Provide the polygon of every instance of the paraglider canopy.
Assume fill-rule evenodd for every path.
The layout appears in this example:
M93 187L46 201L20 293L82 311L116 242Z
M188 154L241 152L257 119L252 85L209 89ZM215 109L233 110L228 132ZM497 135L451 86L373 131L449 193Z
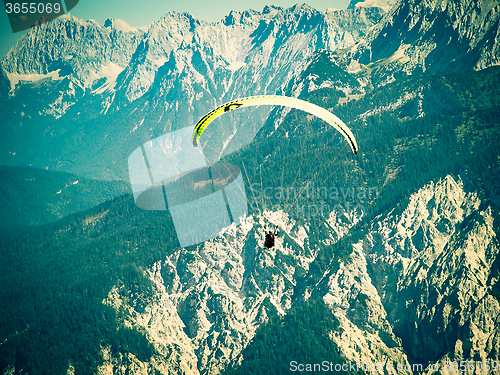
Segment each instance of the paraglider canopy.
M353 134L343 121L333 114L325 109L316 105L300 99L290 97L271 95L264 95L260 96L254 96L237 99L222 105L207 113L196 125L192 135L192 144L196 147L201 136L208 125L219 116L225 113L242 107L264 105L279 105L286 106L302 110L318 117L324 120L340 132L348 142L353 153L357 155L358 147L355 138Z

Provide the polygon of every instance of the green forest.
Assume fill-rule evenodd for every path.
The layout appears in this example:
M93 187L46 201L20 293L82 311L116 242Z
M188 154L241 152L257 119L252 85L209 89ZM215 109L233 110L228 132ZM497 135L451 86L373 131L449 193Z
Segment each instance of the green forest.
M240 374L253 375L268 375L288 374L292 371L302 373L308 373L307 368L318 369L335 369L335 365L344 365L350 362L342 356L339 349L329 336L332 332L338 330L340 325L327 306L321 300L310 300L298 306L283 317L273 313L266 323L259 328L250 344L242 351L241 355L243 359L241 365L227 369L222 375L236 375ZM355 370L342 372L346 374L364 374L360 368Z
M114 353L132 353L142 360L149 359L155 350L142 333L124 326L122 317L112 308L102 303L113 286L121 284L134 296L134 303L145 305L153 292L151 281L143 274L146 267L176 250L178 244L170 217L163 212L145 211L136 207L132 196L125 195L102 204L88 211L71 215L55 223L11 231L4 230L0 237L0 282L2 286L0 293L0 336L2 340L0 347L0 366L2 370L11 364L28 374L64 374L71 363L77 374L92 374L102 361L100 347L110 347Z
M128 192L128 185L123 181L102 181L84 178L68 173L50 171L27 167L16 167L0 165L0 227L11 227L27 225L38 225L56 221L69 214L91 208L116 196Z

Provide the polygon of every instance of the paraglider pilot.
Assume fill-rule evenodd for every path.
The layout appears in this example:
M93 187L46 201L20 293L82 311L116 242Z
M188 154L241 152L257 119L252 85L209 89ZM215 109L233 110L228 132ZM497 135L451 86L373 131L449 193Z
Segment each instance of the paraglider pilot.
M269 249L275 246L275 238L277 235L279 231L277 225L274 231L274 233L272 230L268 230L266 233L265 242L264 241L264 246Z

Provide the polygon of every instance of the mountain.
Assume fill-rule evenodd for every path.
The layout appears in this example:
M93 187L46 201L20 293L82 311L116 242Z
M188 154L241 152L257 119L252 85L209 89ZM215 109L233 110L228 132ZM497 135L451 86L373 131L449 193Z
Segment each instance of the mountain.
M495 321L500 303L496 297L497 282L494 276L497 272L495 264L499 250L496 209L481 202L476 193L467 191L463 181L448 177L427 185L411 196L408 205L400 215L390 214L373 222L371 229L365 238L354 246L350 264L325 277L318 292L337 314L345 316L341 321L344 332L335 335L334 341L341 346L352 360L377 363L393 359L394 369L401 360L401 346L412 364L439 364L444 367L449 362L473 359L485 362L496 355L499 345L498 326ZM377 343L380 352L366 351L368 342Z
M53 340L47 349L54 348L63 340L72 349L76 344L94 357L101 373L113 373L120 368L139 373L141 369L152 368L161 373L215 373L227 366L251 358L252 348L259 344L259 327L268 327L288 311L295 311L294 304L304 297L313 301L324 301L333 314L330 336L345 362L356 363L356 370L372 372L367 366L383 363L387 369L410 363L417 371L419 364L457 362L471 358L484 362L495 357L499 342L495 317L498 312L497 225L498 209L483 202L462 180L449 176L434 183L428 184L413 194L400 214L390 213L371 222L367 234L345 251L341 261L336 256L310 291L302 296L298 287L316 266L320 253L338 237L338 229L351 227L345 216L332 216L322 234L310 226L302 226L288 216L269 212L261 217L250 218L238 228L232 227L220 236L195 249L175 249L162 233L173 233L172 226L157 213L147 213L136 208L131 197L117 200L47 227L2 240L12 248L21 247L28 258L16 272L1 272L5 288L1 299L6 303L36 280L44 280L46 285L22 304L14 303L4 310L8 315L33 303L35 315L24 314L9 323L2 356L18 369L30 370L39 365L44 366L45 350L34 335L51 333ZM89 371L91 363L70 349L58 354L55 369L69 361L71 368ZM267 250L263 247L265 222L277 223L281 232L275 249ZM101 331L93 341L82 340L80 333L62 338L76 324L85 336L95 327ZM59 297L39 303L53 293L59 293L66 301L62 311L43 310L46 303L61 305ZM62 320L67 308L75 309L86 303L81 313L95 315L97 320L89 326L87 317L75 311ZM19 254L10 251L3 254L3 267L19 260ZM14 349L26 340L33 340L29 352ZM102 308L105 312L116 311L116 318L99 318ZM265 358L258 357L257 365L270 367ZM14 288L28 269L31 276ZM295 357L284 357L282 361L289 364ZM26 327L13 336L14 328ZM145 234L141 221L149 224ZM153 345L148 349L144 336ZM39 241L27 242L33 235ZM134 331L124 331L124 327L133 327ZM125 337L114 339L115 332ZM81 254L68 263L73 254ZM64 244L58 251L54 244ZM293 324L283 334L295 329ZM125 217L130 224L123 227Z
M0 212L0 227L6 227L30 225L38 225L56 221L69 214L88 209L114 197L129 191L129 187L122 182L100 181L83 178L67 173L46 171L25 167L14 167L0 166L0 195L1 199Z
M158 84L168 87L179 80L184 83L188 80L201 86L203 94L218 100L231 98L249 91L256 94L268 92L279 92L298 66L314 51L320 48L333 50L350 46L363 35L365 31L378 20L382 13L378 8L338 11L330 11L322 13L304 4L285 9L277 7L265 7L262 12L249 11L241 12L233 11L221 21L214 25L193 19L189 14L170 13L157 23L151 26L147 35L130 65L129 71L125 72L120 87L129 101L141 96L152 86L154 79L169 80ZM169 62L168 66L172 69L173 77L157 77L157 69Z
M269 210L249 216L239 227L234 224L213 240L185 249L177 247L173 223L165 213L138 209L130 196L121 197L85 212L71 215L56 223L3 237L2 279L5 316L20 316L3 328L2 365L5 371L20 370L57 373L66 371L112 373L130 371L136 374L151 368L160 373L240 373L251 367L262 373L276 373L276 357L290 369L292 360L319 361L320 348L308 353L306 343L317 343L335 354L331 361L353 364L353 371L377 373L371 366L382 364L393 374L400 364L409 373L419 373L420 365L457 366L465 359L490 365L497 359L498 337L495 319L498 309L498 187L497 135L498 67L475 73L414 76L379 89L336 108L351 113L353 130L366 128L358 142L365 147L357 160L337 160L342 169L322 158L319 164L338 171L314 184L313 194L303 194L297 206L306 210ZM464 97L448 106L432 106L421 114L419 105L393 106L409 87L433 98ZM284 152L285 143L275 143L269 161L277 164L281 158L291 158L293 177L317 159ZM283 118L276 112L281 122L280 131L298 129L318 126L312 119L304 120L292 111ZM342 208L325 211L326 217L309 209L320 205L315 194L321 186L338 189L338 195L322 203ZM308 92L309 99L325 104L337 99L338 89L326 87ZM273 250L263 247L265 230L276 225L280 231ZM290 338L277 345L271 340L276 331L285 339L298 330L305 335L299 346ZM272 118L263 128L259 149L266 149L267 131L274 128ZM36 285L43 286L22 303L14 299ZM254 157L244 149L239 160L249 168ZM315 63L334 64L329 54L324 53ZM485 97L467 95L468 90L489 92ZM50 357L55 364L51 368L41 359ZM265 178L262 186L272 187L272 179ZM50 337L50 346L35 337ZM79 335L65 335L77 326ZM393 109L367 112L372 107ZM371 160L375 158L386 160L382 165ZM312 324L306 317L319 315ZM31 343L28 350L19 349L27 342ZM301 332L301 321L310 323ZM47 309L47 303L63 309ZM455 121L467 117L471 122Z
M259 121L252 142L222 159L244 171L250 213L238 225L232 224L211 240L181 249L169 211L140 210L130 195L123 195L82 212L73 213L54 223L4 232L0 238L0 304L0 367L3 373L86 373L267 374L322 371L373 374L498 373L500 293L499 289L500 131L500 68L496 66L496 43L476 42L496 33L496 1L397 2L388 12L365 5L385 2L352 2L349 10L320 13L305 5L285 9L268 6L261 12L232 12L220 23L207 24L186 14L171 13L143 30L133 30L115 19L106 26L137 45L113 86L95 84L59 117L29 111L30 92L47 92L48 103L56 81L51 79L21 84L3 100L13 108L13 114L1 107L6 119L5 149L10 152L9 160L110 178L127 172L123 164L131 151L148 140L195 120L216 102L254 90L260 93L276 92L310 101L338 115L354 133L360 150L355 156L337 130L299 110L278 108L255 114L250 121ZM326 30L332 19L345 21L353 34L361 22L362 32L338 49ZM274 248L264 247L266 232L279 229ZM408 59L391 59L404 41ZM427 48L432 51L422 62L412 54ZM473 23L468 16L495 22ZM471 31L477 32L477 41L466 40ZM422 33L411 37L412 24Z
M74 105L78 98L89 92L113 86L117 76L127 65L143 31L125 27L126 22L109 20L103 26L92 20L84 21L69 15L64 15L50 22L34 28L20 39L4 58L1 65L10 82L12 96L22 87L35 85L35 90L39 90L39 84L44 85L50 94L45 97L36 91L43 112L57 118L64 114L70 106ZM41 108L29 108L34 114Z
M100 179L127 178L126 161L131 152L145 142L169 131L192 125L217 104L236 96L269 93L282 93L288 82L315 51L324 48L332 50L351 46L377 22L384 12L379 8L359 8L347 10L320 12L306 5L298 5L291 8L265 7L263 11L232 12L219 22L209 23L195 19L187 13L169 13L143 30L130 30L110 21L105 26L71 17L63 17L33 30L21 39L2 62L2 70L9 79L12 88L8 97L3 96L4 138L0 146L1 162L8 165L24 165L61 170ZM265 107L251 118L249 128L254 135L269 112ZM17 51L39 50L35 56ZM79 146L78 163L72 151Z
M394 0L351 0L351 1L348 6L347 9L353 9L357 7L377 7L381 8L386 12L390 10L390 8L397 2Z
M304 71L303 76L311 89L306 97L350 120L350 126L358 137L361 155L353 162L330 162L330 156L323 151L320 160L312 156L323 135L314 136L314 122L291 112L284 116L278 115L264 126L259 145L269 155L262 166L263 176L272 175L272 167L286 163L283 175L280 170L279 179L265 179L262 186L290 185L299 172L305 181L316 175L317 163L332 170L350 171L311 183L312 197L302 198L301 207L343 207L346 219L354 214L356 225L351 228L345 223L331 236L324 235L321 229L328 217L318 220L292 210L290 216L310 223L312 233L328 238L302 278L296 281L293 300L297 303L313 298L321 298L331 307L341 327L332 334L342 353L352 362L368 364L411 364L409 373L419 372L419 364L439 364L443 370L456 366L462 360L474 359L490 366L497 355L497 309L498 209L499 166L495 151L499 146L497 141L498 93L491 90L498 83L499 71L496 67L475 73L421 74L394 82L339 105L342 92L335 84L336 70L332 54L324 53L312 61L310 69L328 73L328 79L310 70ZM301 128L308 137L307 149L293 151L294 135ZM323 194L321 203L314 195L323 185L338 192L329 202ZM242 154L241 158L248 164L255 156L251 150L248 155ZM463 297L463 293L471 293L478 298ZM338 152L332 152L332 159L338 158ZM371 188L375 193L370 197L367 193ZM302 157L310 151L311 159ZM458 173L453 177L445 173Z
M437 0L428 2L413 0L397 2L369 34L366 38L348 51L340 59L345 70L369 77L373 85L383 85L400 77L421 72L454 71L478 70L500 64L499 41L500 4L496 1L485 0L477 1L462 0L448 1Z

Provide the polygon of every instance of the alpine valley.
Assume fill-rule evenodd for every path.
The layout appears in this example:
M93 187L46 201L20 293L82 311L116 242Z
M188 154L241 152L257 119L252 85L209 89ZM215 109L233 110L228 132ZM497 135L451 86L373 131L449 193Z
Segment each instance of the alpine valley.
M358 374L500 374L500 2L495 0L353 0L347 9L321 12L305 4L285 8L269 5L262 10L231 11L219 22L211 23L172 11L144 28L133 28L123 20L109 19L103 24L66 15L36 27L19 39L1 62L0 219L0 368L3 374L274 374L322 372ZM255 136L244 148L223 158L244 170L250 212L238 223L224 228L217 237L194 246L180 247L170 212L139 209L129 188L127 160L131 152L155 137L193 125L212 108L238 97L264 94L298 97L327 109L343 120L355 135L360 151L355 156L335 129L303 112L280 107L237 110L225 120ZM269 227L279 229L273 248L263 246Z

